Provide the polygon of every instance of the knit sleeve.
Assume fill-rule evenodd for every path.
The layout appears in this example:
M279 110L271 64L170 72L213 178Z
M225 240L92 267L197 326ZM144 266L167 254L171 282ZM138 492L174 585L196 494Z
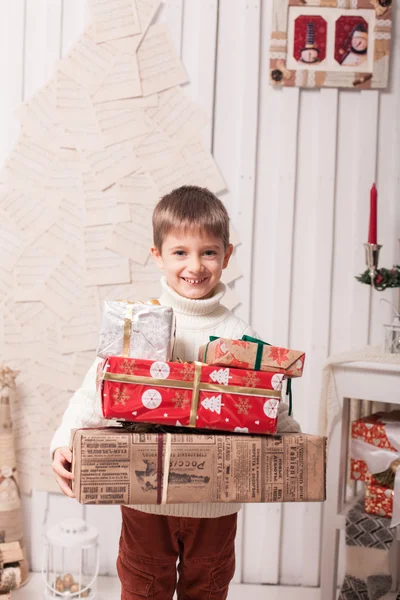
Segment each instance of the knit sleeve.
M101 411L100 401L98 400L96 390L96 379L97 367L102 359L96 358L86 375L80 388L73 394L65 411L60 425L56 431L51 442L50 449L51 457L57 448L70 445L71 430L86 427L93 427L108 424L109 420L103 419Z
M245 330L243 334L244 335L248 335L248 336L256 338L261 339L260 337L251 326L248 325Z
M289 413L289 406L285 403L281 402L279 406L278 420L277 429L277 433L297 433L301 432L301 428L299 424Z

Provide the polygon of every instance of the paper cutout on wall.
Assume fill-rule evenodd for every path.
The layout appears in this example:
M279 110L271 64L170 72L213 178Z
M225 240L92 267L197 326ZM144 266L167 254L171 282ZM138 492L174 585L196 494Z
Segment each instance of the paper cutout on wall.
M102 302L107 298L145 299L159 295L159 271L150 257L152 209L162 195L183 184L198 184L220 193L226 186L213 158L202 142L201 133L208 120L203 110L192 102L181 87L189 79L164 24L151 25L160 4L160 0L90 0L91 22L64 58L56 63L52 79L16 112L22 127L19 138L0 172L0 287L0 353L20 373L14 422L22 489L29 492L32 487L57 490L52 477L48 446L71 394L80 384L95 355ZM225 274L226 281L231 282L241 276L236 263ZM232 291L227 297L230 307L239 303Z

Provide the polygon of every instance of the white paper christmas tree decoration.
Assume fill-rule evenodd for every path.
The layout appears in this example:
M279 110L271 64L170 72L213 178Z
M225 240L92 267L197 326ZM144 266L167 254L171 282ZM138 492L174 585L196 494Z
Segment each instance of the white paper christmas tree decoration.
M225 405L221 402L222 398L222 394L217 396L213 396L205 399L201 402L201 404L206 410L210 410L211 412L215 412L220 415L221 413L221 407Z
M222 369L214 370L210 375L210 377L212 381L221 385L228 385L229 381L232 378L229 374L229 368L226 368Z
M71 395L80 385L93 359L97 342L98 310L104 299L155 297L159 292L159 271L147 258L151 239L149 227L153 206L160 196L181 185L200 185L218 193L226 186L210 152L202 142L202 128L206 120L205 115L180 86L189 79L165 25L153 24L160 0L123 0L130 14L122 24L112 17L113 0L88 0L90 22L64 58L55 64L54 77L17 111L23 131L0 172L0 205L7 214L0 227L5 243L0 278L4 294L5 334L0 341L0 353L14 359L13 366L21 371L21 406L25 395L35 406L35 416L25 410L15 427L16 441L26 438L26 430L37 432L19 465L22 490L28 493L36 485L49 490L57 490L48 460L48 445ZM227 384L230 377L226 369L215 381ZM145 400L152 406L160 400L150 396ZM158 377L167 376L164 368L157 371ZM35 356L35 361L26 361L26 355ZM37 469L37 455L43 461Z

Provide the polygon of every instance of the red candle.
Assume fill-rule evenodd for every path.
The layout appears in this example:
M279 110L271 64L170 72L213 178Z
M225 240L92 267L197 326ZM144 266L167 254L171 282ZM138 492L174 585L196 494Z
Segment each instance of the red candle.
M370 193L370 215L369 228L368 243L373 244L377 244L377 191L375 183L372 186Z

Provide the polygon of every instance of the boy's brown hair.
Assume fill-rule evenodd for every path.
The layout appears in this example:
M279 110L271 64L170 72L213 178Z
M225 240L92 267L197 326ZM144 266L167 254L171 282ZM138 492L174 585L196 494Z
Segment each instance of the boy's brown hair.
M225 250L229 244L229 216L222 202L208 189L195 186L182 186L165 195L156 206L153 213L153 235L154 245L160 252L165 238L172 230L192 228L203 230L214 237L222 239Z

